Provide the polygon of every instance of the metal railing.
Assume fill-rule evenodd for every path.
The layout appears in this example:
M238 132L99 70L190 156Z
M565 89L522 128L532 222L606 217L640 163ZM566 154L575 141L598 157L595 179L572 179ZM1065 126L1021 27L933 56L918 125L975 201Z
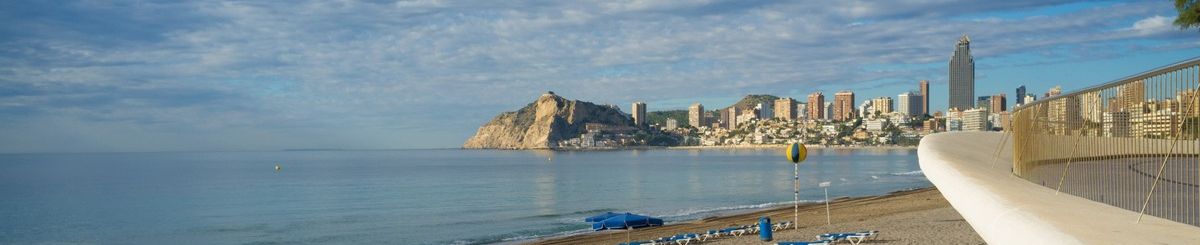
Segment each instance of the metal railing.
M1013 172L1016 176L1058 191L1118 207L1195 226L1200 226L1200 95L1200 57L1188 60L1071 93L1050 97L1014 108L1010 132L1013 140Z

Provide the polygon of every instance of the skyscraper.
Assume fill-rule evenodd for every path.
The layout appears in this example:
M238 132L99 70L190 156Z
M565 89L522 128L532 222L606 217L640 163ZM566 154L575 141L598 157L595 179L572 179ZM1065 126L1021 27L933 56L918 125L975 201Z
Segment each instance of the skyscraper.
M842 91L835 94L833 109L833 120L838 121L842 121L852 119L854 118L854 107L855 95L852 91L846 90L847 91Z
M964 110L973 108L974 90L974 77L974 63L973 58L970 53L970 41L968 36L964 34L960 39L952 56L949 63L949 107Z
M640 127L646 124L647 120L646 115L646 103L638 101L633 103L631 110L633 121L636 127Z
M774 105L774 117L783 119L784 121L788 121L793 120L797 118L797 108L796 101L790 97L786 97L775 100Z
M920 102L918 114L921 115L926 115L930 114L929 107L929 82L926 80L921 80L919 83Z
M774 108L775 110L774 100L765 100L761 102L757 105L758 114L757 118L765 120L770 119L775 117Z
M731 106L728 108L720 111L721 118L723 126L727 129L735 129L737 126L737 116L740 114L741 110L735 106Z
M820 92L814 92L808 96L808 117L813 120L826 119L825 114L823 106L825 103L823 94Z
M898 100L897 112L898 112L907 116L918 116L921 111L922 101L925 99L918 95L911 92L905 92L897 96Z
M833 102L824 102L823 108L822 110L823 118L828 119L830 119L834 118L833 113Z
M709 126L705 119L706 119L703 105L699 103L695 103L689 107L689 118L688 122L691 127L698 128L702 126Z
M1019 106L1024 104L1024 100L1026 93L1026 87L1023 85L1020 86L1016 88L1015 102L1016 106Z
M879 97L872 100L872 110L873 108L872 115L874 112L878 112L881 114L885 114L893 112L893 100L889 97Z

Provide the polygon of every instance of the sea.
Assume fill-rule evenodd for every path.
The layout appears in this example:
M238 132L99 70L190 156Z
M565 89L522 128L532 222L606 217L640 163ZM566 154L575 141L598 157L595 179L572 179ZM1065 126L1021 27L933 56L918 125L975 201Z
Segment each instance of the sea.
M474 244L519 243L542 238L592 232L583 218L603 212L630 212L662 218L669 224L793 203L793 167L780 149L678 149L590 151L443 150L219 152L52 154L0 154L0 244L375 244ZM915 149L861 149L827 148L810 150L808 159L799 166L800 202L821 202L825 199L820 183L830 182L828 191L832 198L876 195L931 186L919 169Z

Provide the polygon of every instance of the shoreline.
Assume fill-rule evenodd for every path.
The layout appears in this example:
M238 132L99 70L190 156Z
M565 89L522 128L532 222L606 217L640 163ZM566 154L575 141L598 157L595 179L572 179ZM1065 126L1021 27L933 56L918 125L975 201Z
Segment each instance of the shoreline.
M787 144L773 144L771 145L734 145L712 146L676 146L666 147L666 149L677 150L689 150L698 149L702 150L709 149L782 149L791 146ZM917 149L917 146L884 145L882 146L865 146L843 145L814 145L806 144L805 147L809 149Z
M639 146L617 147L569 148L533 148L529 149L503 148L457 148L460 150L495 150L518 151L615 151L638 150L733 150L756 149L783 149L791 145L783 144L772 144L768 145L731 145L709 146ZM812 145L806 144L805 147L809 149L882 149L886 150L897 149L907 149L916 150L917 146L884 145L880 146L865 146L843 145Z
M892 242L907 243L927 243L932 240L938 243L981 244L982 240L941 195L935 187L898 191L882 195L835 199L830 201L831 225L825 225L825 205L821 203L802 203L799 208L800 215L799 228L775 232L776 241L811 241L815 235L830 232L842 232L868 229L881 231L880 237ZM634 230L628 234L624 231L605 231L548 237L513 242L519 244L555 245L560 244L613 244L625 242L626 236L636 241L684 233L696 233L738 225L754 224L762 216L770 217L773 222L793 221L793 208L790 204L770 207L729 213L655 227ZM756 235L725 237L703 242L707 244L763 244Z

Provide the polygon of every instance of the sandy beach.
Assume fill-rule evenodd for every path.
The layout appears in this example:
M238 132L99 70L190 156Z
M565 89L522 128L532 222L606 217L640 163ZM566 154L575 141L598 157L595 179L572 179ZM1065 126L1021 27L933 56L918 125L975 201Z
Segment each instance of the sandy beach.
M665 149L681 150L704 149L783 149L790 146L790 144L755 144L753 145L730 145L708 146L677 146L665 147ZM811 149L916 149L916 146L885 145L879 146L865 146L843 145L805 145L806 148Z
M900 192L880 196L855 198L842 198L831 203L831 224L826 225L824 204L800 206L800 228L774 232L774 242L761 242L757 234L732 237L722 237L700 243L704 244L773 244L778 241L813 241L818 234L834 232L846 232L866 230L878 230L880 234L877 240L867 242L874 244L985 244L975 232L949 204L934 187ZM627 234L635 241L645 240L682 233L699 233L709 230L755 223L760 216L769 216L774 223L793 219L793 207L786 206L720 217L711 217L696 221L638 230L628 234L624 231L604 231L573 236L531 241L532 244L615 244L625 242Z

